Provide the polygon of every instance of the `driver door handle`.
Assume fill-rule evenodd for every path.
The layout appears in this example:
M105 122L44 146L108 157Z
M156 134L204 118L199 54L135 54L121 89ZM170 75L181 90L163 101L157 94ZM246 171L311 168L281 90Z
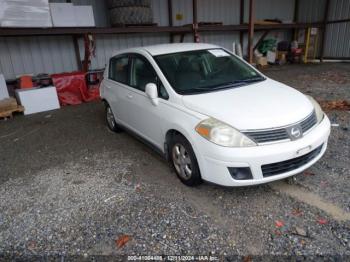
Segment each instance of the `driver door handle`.
M128 99L132 99L134 97L130 94L128 94L127 97Z

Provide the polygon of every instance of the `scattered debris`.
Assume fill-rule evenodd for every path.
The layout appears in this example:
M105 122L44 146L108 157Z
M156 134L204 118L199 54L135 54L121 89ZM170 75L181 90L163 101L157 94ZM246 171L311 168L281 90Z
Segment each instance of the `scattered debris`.
M315 176L315 174L314 173L309 171L306 171L302 174L305 176Z
M283 221L277 220L275 221L275 225L277 228L281 228L285 226L283 225L285 225Z
M29 249L27 250L34 251L36 248L36 242L34 241L30 241L28 244L27 248Z
M120 236L117 240L115 240L116 247L119 249L126 245L126 243L128 243L131 239L132 238L128 235L124 235Z
M328 221L324 218L318 218L317 221L318 224L323 225L328 224Z
M138 183L135 187L135 191L140 192L141 190L141 185L139 184Z
M294 210L293 208L292 215L297 216L299 217L303 215L303 213L299 208L295 208Z
M339 127L339 124L334 124L336 123L330 125L333 127Z
M243 258L243 262L249 262L253 261L251 256L246 256Z
M303 228L296 226L293 231L292 233L296 235L297 235L301 236L306 237L308 236L307 231Z
M331 101L319 101L320 104L323 110L328 111L334 110L345 111L350 111L350 104L348 101L344 100L333 100Z
M114 195L104 200L105 204L106 203L112 199L117 197L119 195Z

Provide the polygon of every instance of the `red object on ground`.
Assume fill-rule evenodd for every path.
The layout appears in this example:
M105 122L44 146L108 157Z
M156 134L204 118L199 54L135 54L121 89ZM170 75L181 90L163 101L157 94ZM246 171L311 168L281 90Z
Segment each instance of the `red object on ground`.
M318 224L323 225L327 224L328 222L326 219L322 218L318 218L317 220Z
M32 76L28 75L24 75L20 77L20 88L23 89L29 88L33 88L33 85Z
M99 91L99 85L95 86L92 88L88 88L86 82L86 77L85 79L86 74L82 72L72 72L74 73L69 73L55 74L51 76L53 83L57 90L59 101L62 106L67 105L75 105L80 104L84 102L89 102L100 98Z
M275 222L275 226L278 228L280 228L284 226L284 222L279 220L276 220Z

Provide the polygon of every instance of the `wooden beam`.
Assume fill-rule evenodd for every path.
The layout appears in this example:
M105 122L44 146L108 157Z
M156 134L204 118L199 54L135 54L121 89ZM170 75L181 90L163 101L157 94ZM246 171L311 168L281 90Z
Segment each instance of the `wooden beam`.
M245 0L240 0L240 24L243 24L244 22L244 6ZM244 42L244 32L242 31L240 31L240 42L241 48L243 48Z
M326 0L325 7L325 9L323 19L323 29L321 41L320 52L320 59L322 63L323 61L324 53L325 49L324 48L325 46L326 32L328 17L329 14L330 0Z
M345 19L333 20L327 21L327 24L341 23L350 22L350 18Z
M299 11L299 6L300 2L299 0L295 0L294 11L294 16L293 20L295 24L296 23L298 22L299 14L298 15Z
M88 45L89 41L89 36L90 35L86 34L84 36L84 50L85 48L84 55L84 59L82 68L83 72L88 72L90 64L89 57L90 53L89 55L89 50L87 49L89 49Z
M295 0L294 11L294 15L293 22L296 23L298 22L299 18L299 6L300 2L299 0ZM295 28L293 29L292 40L297 40L297 29Z
M82 36L85 34L101 35L114 34L126 34L149 33L176 33L174 34L190 33L194 32L190 24L186 26L174 26L170 27L166 26L144 26L126 27L106 28L95 27L91 28L87 27L81 28L68 27L60 28L0 28L0 36L3 37L26 36L39 36L62 35L75 35ZM271 24L261 25L257 24L253 27L255 31L275 30L284 30L296 28L307 28L312 27L319 28L323 28L324 24L320 22L314 23L301 23L279 24ZM248 31L248 24L244 24L242 25L213 25L199 26L197 32L229 32Z
M168 0L168 26L171 27L173 26L173 9L172 0ZM170 43L173 43L174 41L174 36L171 32L170 34Z
M80 27L65 27L61 28L57 27L53 28L0 28L0 36L29 36L52 35L74 35L95 34L119 34L142 33L171 33L169 32L178 33L188 33L192 32L191 26L177 26L173 27L165 26L132 26L130 27Z
M253 62L253 50L254 32L254 26L255 14L254 0L249 0L249 17L248 36L248 62L252 64Z
M193 22L193 40L196 44L197 43L199 42L198 25L198 13L197 9L198 5L197 4L197 0L192 0Z
M78 36L74 35L73 37L72 35L73 41L73 42L75 53L76 61L78 70L81 71L82 69L82 63L80 55L80 51L79 47Z
M288 24L255 24L254 27L254 31L279 30L284 30L298 28L304 29L309 27L322 28L324 24L320 23L292 23ZM218 32L242 31L248 31L248 27L249 28L248 24L243 24L241 25L207 25L199 26L198 31L201 32L213 32L220 31Z
M257 49L257 48L267 35L270 31L268 30L266 30L261 36L255 45L253 49L253 51Z

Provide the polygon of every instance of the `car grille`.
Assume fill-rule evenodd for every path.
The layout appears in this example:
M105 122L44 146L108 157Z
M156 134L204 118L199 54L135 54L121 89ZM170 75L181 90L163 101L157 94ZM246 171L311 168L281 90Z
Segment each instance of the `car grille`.
M311 129L315 124L316 126L317 120L317 118L315 112L312 113L312 114L300 123L300 124L302 128L303 133L304 133Z
M242 132L257 143L266 143L273 142L290 139L290 138L287 132L286 128L280 128L271 130L251 131L248 131ZM302 129L303 133L304 133L311 129L317 122L316 115L314 111L312 114L305 119L299 123Z
M285 173L289 171L291 171L300 167L306 164L316 157L321 151L323 146L324 145L322 145L305 155L292 159L276 163L269 164L261 166L262 172L264 177L268 177Z

